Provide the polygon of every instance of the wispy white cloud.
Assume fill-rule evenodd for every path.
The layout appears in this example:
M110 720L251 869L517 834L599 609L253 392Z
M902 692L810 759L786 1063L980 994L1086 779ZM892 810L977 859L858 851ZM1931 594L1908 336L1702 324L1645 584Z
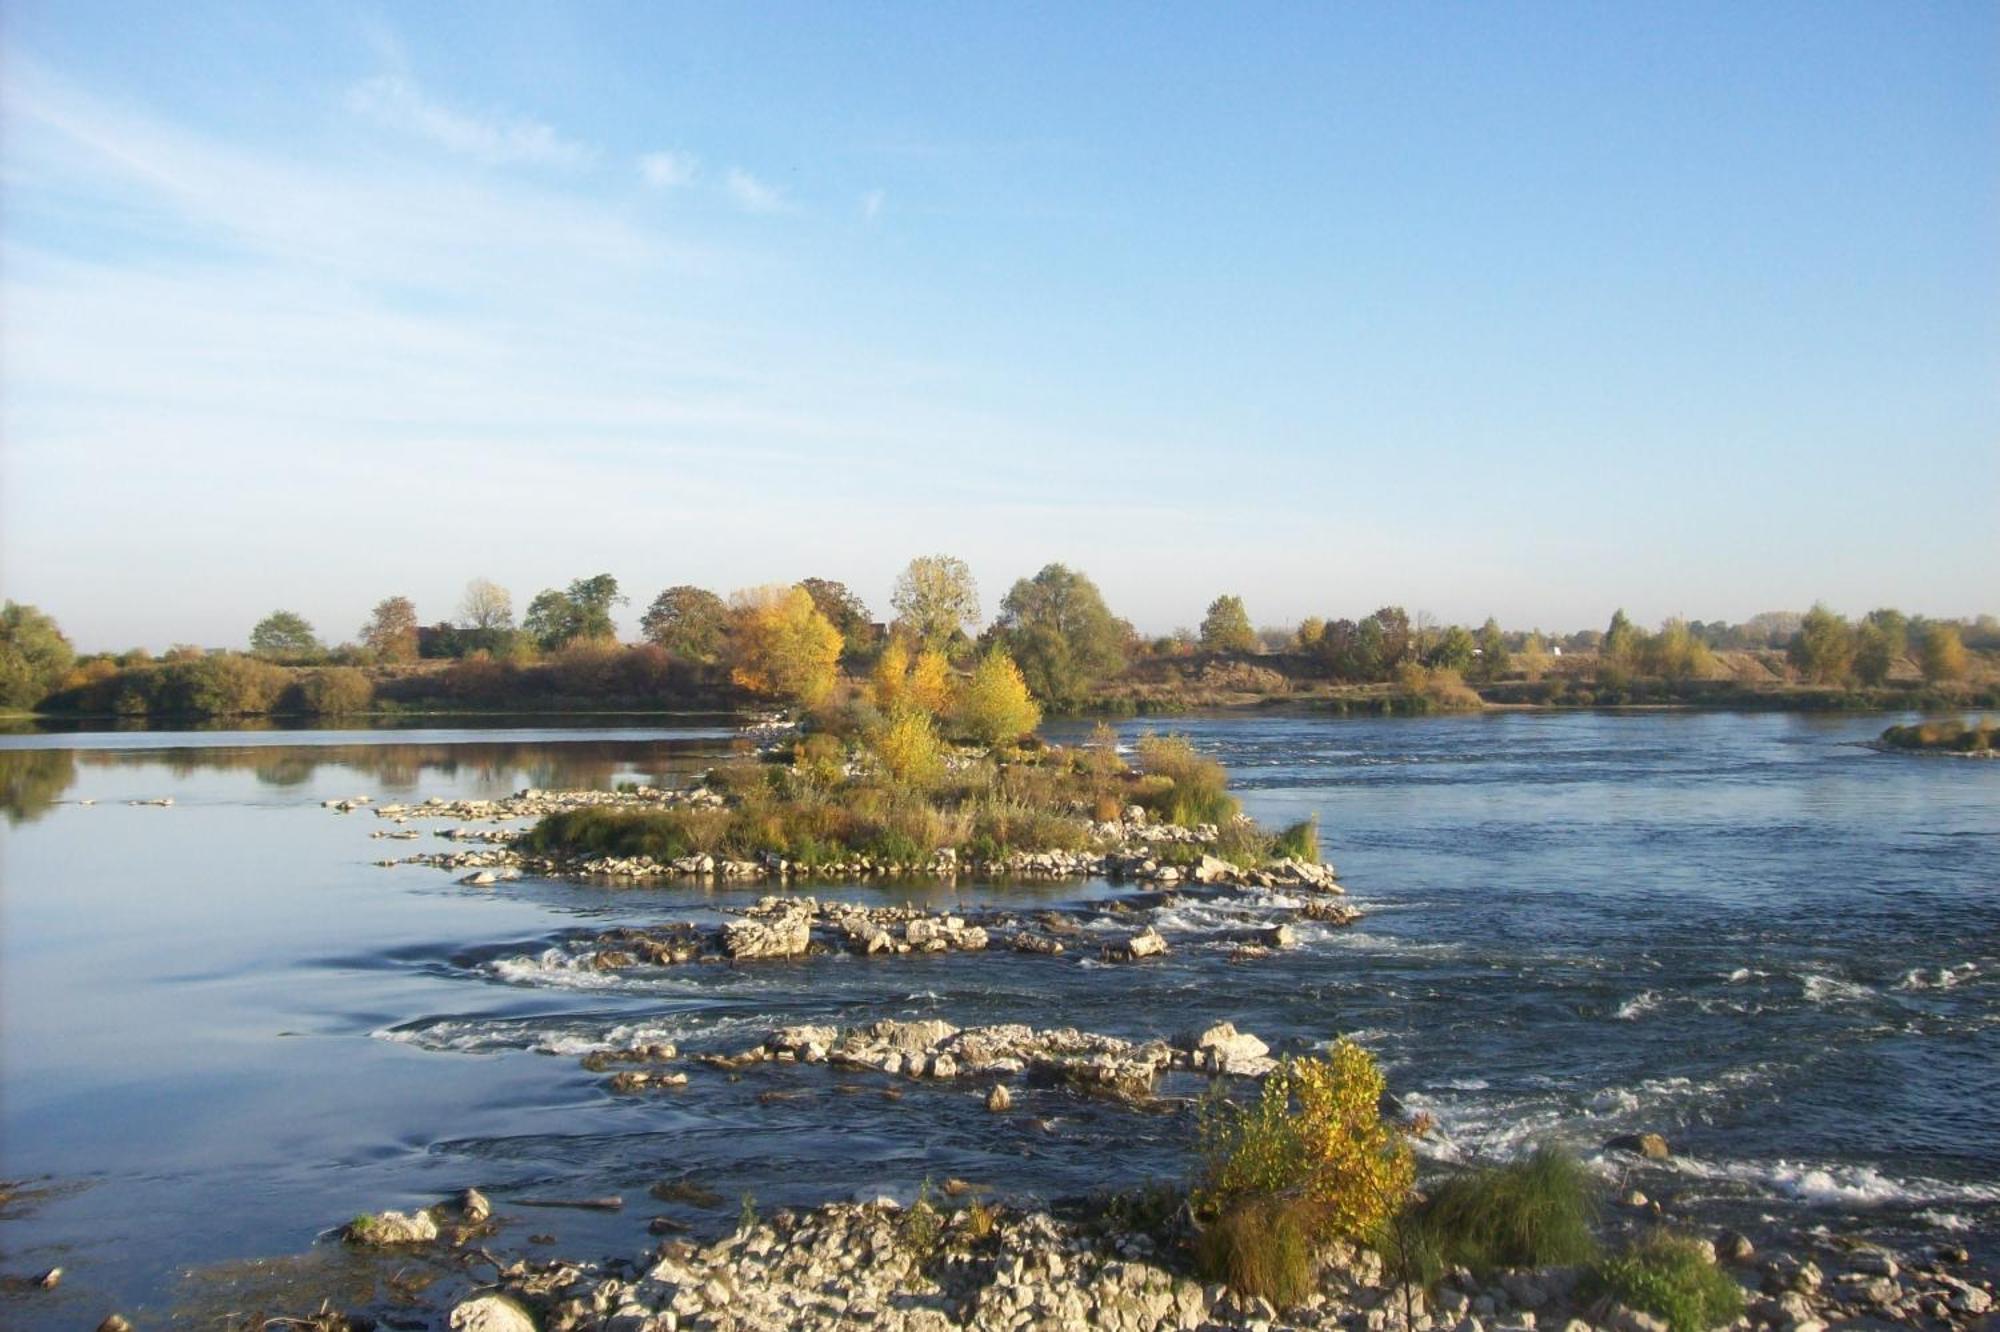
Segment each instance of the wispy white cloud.
M640 174L645 183L654 189L665 190L685 187L693 184L700 174L700 161L694 154L676 150L663 150L642 155L639 159Z
M865 220L873 222L880 216L886 201L886 193L879 188L867 192L862 196L860 207L861 215Z
M778 187L768 184L741 167L731 167L725 178L725 187L732 201L745 212L764 214L788 211L789 205L783 193Z
M521 117L484 116L449 107L430 98L413 81L401 75L387 74L365 80L350 90L347 103L353 111L378 125L422 137L449 151L491 165L520 164L565 167L585 166L597 157L596 148L565 137L545 123Z

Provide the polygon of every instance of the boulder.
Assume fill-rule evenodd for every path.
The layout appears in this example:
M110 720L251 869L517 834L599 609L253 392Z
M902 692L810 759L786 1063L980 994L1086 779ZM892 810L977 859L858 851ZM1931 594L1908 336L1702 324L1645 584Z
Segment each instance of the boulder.
M1000 1113L1007 1111L1012 1105L1012 1096L1006 1085L996 1083L988 1093L985 1104L989 1112Z
M1167 940L1150 926L1120 943L1107 946L1104 950L1104 955L1108 960L1131 961L1165 954L1168 950Z
M453 1332L536 1332L535 1322L522 1307L507 1297L495 1294L486 1294L463 1302L454 1307L449 1316L449 1325Z
M439 1232L434 1220L427 1212L419 1210L407 1214L391 1211L357 1217L345 1230L344 1236L349 1242L366 1247L383 1247L431 1242L438 1238Z
M473 1224L481 1223L489 1219L492 1213L490 1201L477 1188L467 1188L460 1197L461 1213L466 1221Z
M786 958L804 955L810 946L810 926L812 915L810 908L801 908L767 918L731 921L723 927L722 944L724 953L732 959Z
M1664 1160L1670 1158L1671 1150L1665 1138L1656 1131L1616 1136L1605 1143L1607 1150L1619 1151L1655 1160Z

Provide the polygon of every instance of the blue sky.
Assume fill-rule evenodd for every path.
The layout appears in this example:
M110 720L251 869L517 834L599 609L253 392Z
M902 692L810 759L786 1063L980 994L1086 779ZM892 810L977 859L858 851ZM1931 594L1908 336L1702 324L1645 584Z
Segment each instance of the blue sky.
M1609 616L1732 618L1813 601L1958 614L2000 608L2000 9L1988 4L1251 6L112 5L15 0L0 30L0 590L53 611L86 647L240 642L264 611L291 606L339 640L382 595L410 594L427 620L451 615L467 578L490 575L516 594L610 570L642 606L668 583L730 588L817 574L846 580L878 609L909 556L943 550L972 562L989 612L1010 581L1056 559L1090 571L1116 609L1150 631L1194 622L1217 591L1241 591L1259 623L1404 605L1449 619L1579 628Z

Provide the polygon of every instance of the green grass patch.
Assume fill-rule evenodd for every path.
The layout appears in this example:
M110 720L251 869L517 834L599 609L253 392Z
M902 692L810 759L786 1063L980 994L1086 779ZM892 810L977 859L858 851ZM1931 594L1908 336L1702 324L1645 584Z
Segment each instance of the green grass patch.
M1734 1321L1744 1310L1743 1290L1736 1281L1709 1261L1701 1249L1686 1239L1659 1234L1639 1242L1593 1266L1581 1288L1586 1298L1606 1298L1664 1319L1673 1332L1702 1332Z
M1407 1255L1408 1275L1428 1285L1450 1268L1461 1265L1481 1274L1505 1268L1530 1268L1591 1261L1600 1251L1592 1230L1597 1213L1595 1182L1575 1159L1558 1149L1542 1148L1524 1160L1461 1173L1443 1181L1394 1224L1384 1243Z
M1262 1297L1280 1310L1298 1305L1311 1293L1315 1225L1313 1209L1303 1202L1255 1196L1233 1204L1197 1234L1193 1247L1196 1270L1207 1280L1224 1283L1242 1297Z

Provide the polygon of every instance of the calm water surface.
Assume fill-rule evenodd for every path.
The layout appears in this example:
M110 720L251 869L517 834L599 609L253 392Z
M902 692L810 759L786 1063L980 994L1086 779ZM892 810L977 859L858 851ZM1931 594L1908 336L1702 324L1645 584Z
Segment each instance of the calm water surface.
M1350 931L1306 926L1302 948L1257 964L1230 964L1224 945L1185 944L1160 963L1131 968L1035 957L857 958L608 977L575 965L574 935L619 924L711 917L758 894L526 881L473 890L441 871L373 862L444 843L371 840L383 822L320 808L336 795L402 800L686 777L725 752L731 731L711 718L668 729L205 733L1 737L0 917L0 1174L41 1188L0 1214L0 1272L66 1268L60 1292L0 1298L8 1325L70 1327L114 1307L157 1319L187 1299L186 1270L223 1260L294 1253L355 1212L424 1203L472 1183L507 1198L623 1194L622 1214L538 1213L501 1242L544 1230L577 1255L639 1252L654 1213L726 1229L739 1197L803 1203L957 1176L1043 1197L1179 1174L1189 1127L1185 1108L1142 1114L1036 1089L1013 1116L989 1116L966 1088L917 1087L885 1100L882 1080L806 1068L703 1072L682 1093L615 1099L577 1056L637 1039L672 1039L693 1050L741 1048L782 1022L938 1015L962 1024L1015 1020L1152 1037L1225 1017L1279 1045L1353 1035L1381 1055L1397 1093L1439 1120L1432 1156L1474 1161L1563 1141L1694 1219L1776 1233L1818 1227L1981 1248L2000 1222L2000 764L1879 755L1857 746L1888 720L1714 715L1511 714L1473 718L1342 720L1265 715L1176 722L1230 766L1254 815L1273 823L1318 813L1328 855L1369 917ZM865 900L1060 904L1107 889L1075 885L819 889ZM1268 917L1275 902L1155 911L1168 935ZM1633 1169L1601 1155L1609 1135L1661 1130L1679 1153L1671 1164ZM647 1185L687 1174L729 1200L714 1212L651 1203Z

